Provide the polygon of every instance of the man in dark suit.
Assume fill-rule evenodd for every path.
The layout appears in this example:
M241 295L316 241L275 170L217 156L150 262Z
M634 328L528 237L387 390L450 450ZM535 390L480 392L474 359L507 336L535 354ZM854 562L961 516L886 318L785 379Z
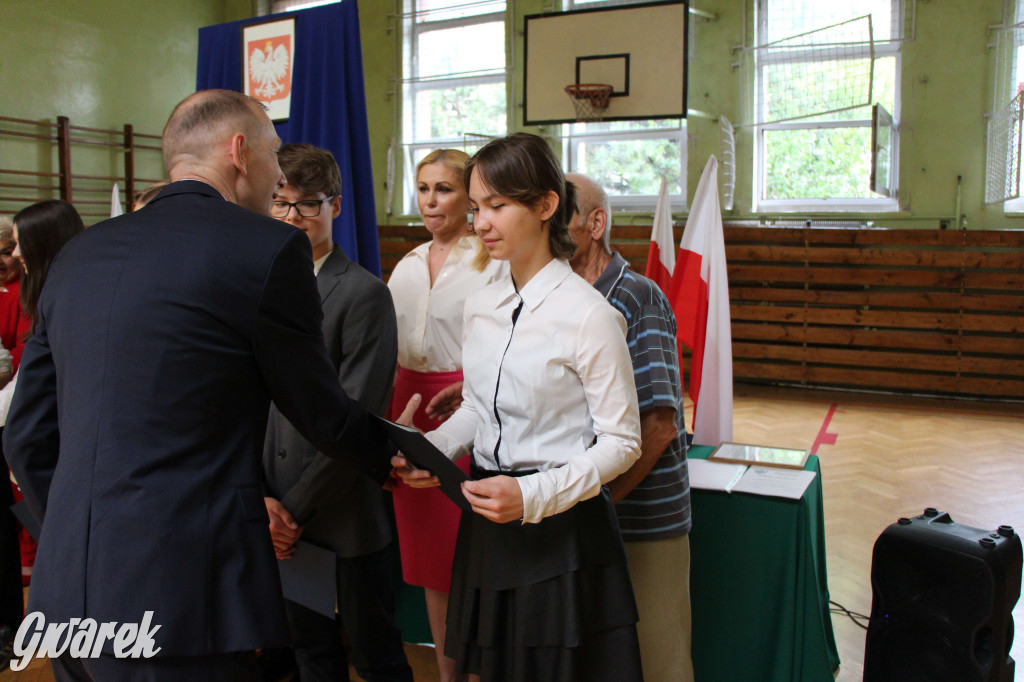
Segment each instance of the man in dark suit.
M298 537L337 553L335 577L338 610L350 642L356 671L366 682L412 682L412 672L405 658L400 631L394 621L394 597L389 547L391 536L384 492L379 484L321 453L272 405L263 459L269 495L265 499L277 558L286 560L293 554ZM279 151L278 160L287 181L274 203L271 215L302 230L309 239L324 315L322 330L336 374L347 394L372 412L382 416L388 406L397 355L396 317L389 289L381 280L351 261L332 239L333 219L341 213L341 173L331 152L308 144L287 144ZM348 679L348 658L335 620L287 599L286 611L302 682L331 682Z
M270 400L320 450L381 481L387 477L389 452L363 408L344 394L322 338L320 305L306 235L268 215L277 188L285 183L275 155L281 143L260 103L233 91L202 91L179 103L164 129L163 152L171 183L145 209L100 223L68 243L53 262L39 304L37 330L24 349L18 385L4 433L4 452L42 529L28 610L41 612L48 623L143 623L146 611L152 612L154 658L120 658L109 640L97 659L66 653L53 660L56 679L238 680L255 674L251 650L288 644L283 601L262 492L261 456Z

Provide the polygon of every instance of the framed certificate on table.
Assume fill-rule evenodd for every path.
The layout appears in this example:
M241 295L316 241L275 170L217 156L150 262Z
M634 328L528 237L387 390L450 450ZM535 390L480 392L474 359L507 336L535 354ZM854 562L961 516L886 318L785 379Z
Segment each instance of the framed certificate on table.
M767 466L798 469L804 469L810 454L809 450L784 448L760 445L729 443L723 443L710 454L707 461L735 464L742 464Z

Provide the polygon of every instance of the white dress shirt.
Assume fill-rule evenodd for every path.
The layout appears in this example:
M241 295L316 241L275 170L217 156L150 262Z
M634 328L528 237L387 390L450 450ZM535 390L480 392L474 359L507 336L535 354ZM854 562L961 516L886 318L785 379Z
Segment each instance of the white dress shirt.
M319 258L314 260L313 265L314 272L314 276L318 276L318 274L323 265L329 256L333 253L333 249L329 250L329 251Z
M403 257L393 271L388 283L396 309L398 336L398 362L400 366L419 372L441 372L462 369L463 311L466 298L507 272L507 263L490 260L482 273L472 266L480 240L474 236L466 236L459 240L448 255L431 288L428 259L430 243L418 246Z
M478 464L485 469L509 471L537 469L538 473L517 478L524 498L524 522L537 522L598 494L602 484L622 473L640 456L640 432L638 407L632 365L625 339L625 320L591 285L573 273L566 260L554 259L517 292L509 275L470 296L465 309L464 373L463 404L456 413L427 437L453 460L467 453L471 445ZM522 302L522 308L513 326L513 313Z

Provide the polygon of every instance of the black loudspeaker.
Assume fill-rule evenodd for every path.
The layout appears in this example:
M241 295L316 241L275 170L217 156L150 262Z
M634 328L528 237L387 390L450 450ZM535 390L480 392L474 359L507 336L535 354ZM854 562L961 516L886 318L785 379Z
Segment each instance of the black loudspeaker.
M1014 634L1012 611L1021 593L1022 547L1020 538L1009 525L993 531L958 525L946 514L930 508L914 519L901 518L882 533L874 545L871 576L873 599L865 651L863 682L1013 682L1015 665L1009 654Z

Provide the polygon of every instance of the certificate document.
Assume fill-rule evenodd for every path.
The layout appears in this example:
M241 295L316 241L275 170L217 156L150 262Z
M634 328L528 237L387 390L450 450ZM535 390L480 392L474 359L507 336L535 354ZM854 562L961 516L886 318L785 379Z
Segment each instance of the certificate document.
M750 466L736 485L732 487L732 492L743 492L751 494L780 497L792 499L800 499L810 483L816 477L816 472L763 466Z
M468 479L467 475L415 428L401 425L379 417L375 417L383 427L389 439L405 458L417 468L429 471L440 479L442 492L461 508L469 512L473 509L462 493L461 483Z

